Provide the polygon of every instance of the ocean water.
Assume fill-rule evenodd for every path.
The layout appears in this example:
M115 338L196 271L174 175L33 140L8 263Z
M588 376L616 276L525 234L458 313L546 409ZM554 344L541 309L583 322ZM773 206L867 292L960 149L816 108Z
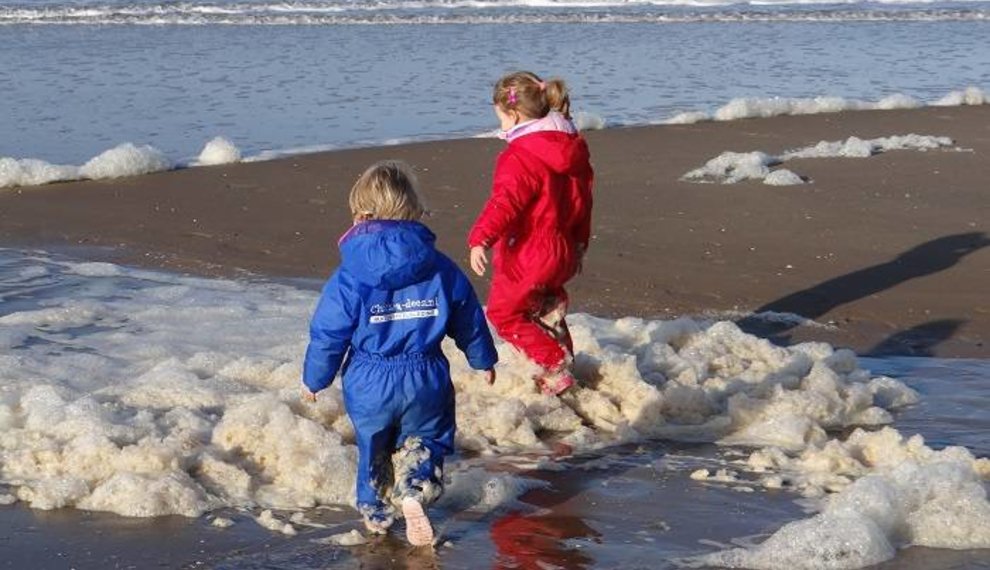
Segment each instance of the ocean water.
M660 122L686 111L711 111L734 98L839 96L875 102L898 92L928 103L967 85L990 89L990 2L724 2L716 0L663 1L448 1L440 0L237 2L164 2L124 0L3 0L0 4L0 81L3 111L0 115L0 157L33 158L57 164L79 164L124 142L154 146L177 164L197 156L207 141L222 134L246 155L477 135L496 127L490 108L490 85L503 72L523 68L568 79L576 108L616 126Z
M458 394L459 454L449 465L447 491L434 510L443 540L435 559L411 552L398 537L369 542L358 533L359 517L351 508L355 449L338 388L322 393L316 406L299 401L300 364L318 284L196 278L90 262L38 251L0 250L0 506L0 527L17 540L0 543L0 553L9 566L103 568L110 564L245 568L374 567L397 560L406 567L476 568L480 565L581 568L644 567L860 568L882 563L891 568L990 567L990 465L985 406L990 363L981 360L865 359L818 342L782 348L742 332L731 322L572 318L580 387L561 400L540 395L533 388L526 363L500 343L499 381L491 388L470 371L454 347L446 346Z

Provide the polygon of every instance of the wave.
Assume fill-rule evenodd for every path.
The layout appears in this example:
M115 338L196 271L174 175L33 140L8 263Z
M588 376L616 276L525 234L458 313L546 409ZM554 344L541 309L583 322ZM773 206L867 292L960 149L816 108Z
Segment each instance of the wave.
M760 0L749 2L730 0L660 0L619 2L604 0L570 0L559 2L536 0L502 2L480 1L451 1L351 3L328 0L320 2L264 2L206 3L184 2L149 3L131 2L88 4L51 3L0 6L0 25L34 24L39 25L164 25L187 26L203 25L280 26L491 24L666 23L737 22L848 22L871 21L990 21L990 9L986 0L972 0L937 6L931 1L905 3L898 0L868 3L846 0Z
M58 182L111 179L166 171L174 168L219 165L241 161L241 151L231 142L223 137L216 137L206 144L196 160L173 162L154 146L124 143L103 152L80 166L54 164L35 158L18 159L10 157L0 157L0 189L27 186L36 186Z
M313 153L370 146L383 146L466 137L487 138L497 136L497 129L472 135L451 133L425 136L360 141L349 144L321 144L262 151L245 157L240 149L222 136L208 141L196 159L172 161L153 146L125 143L102 153L81 166L53 164L37 158L0 157L0 189L32 186L86 179L104 179L131 176L179 168L225 164L236 162L257 162ZM734 99L712 113L697 111L681 113L665 120L646 124L688 124L705 121L730 121L751 118L765 118L783 115L801 115L863 110L883 110L984 105L990 104L990 93L974 85L961 90L952 91L937 100L926 103L903 94L891 95L877 102L863 101L839 97L791 98L772 97ZM614 122L597 113L578 111L574 120L581 131L596 130L612 126L634 126L638 123Z
M735 98L713 112L695 111L682 112L661 122L661 124L690 124L707 121L729 121L753 118L766 118L785 115L803 115L842 112L847 111L913 109L927 106L944 107L990 104L990 93L977 86L970 86L964 89L950 92L936 101L926 103L904 94L894 94L875 102L865 101L834 96L825 96L810 98L764 97Z

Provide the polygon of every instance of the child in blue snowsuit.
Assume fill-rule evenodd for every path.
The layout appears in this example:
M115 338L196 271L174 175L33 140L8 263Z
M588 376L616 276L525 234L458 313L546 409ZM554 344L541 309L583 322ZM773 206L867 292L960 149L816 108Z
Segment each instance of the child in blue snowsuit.
M370 532L384 534L394 521L395 511L390 499L394 497L401 505L407 524L407 536L414 545L431 545L434 534L424 507L441 494L444 457L454 451L455 421L455 397L448 364L440 345L445 336L451 336L474 370L487 371L489 383L493 382L497 355L485 317L467 277L450 259L435 249L435 235L419 221L424 212L410 169L405 164L385 161L372 166L358 179L349 198L355 224L339 241L342 263L326 284L310 324L310 340L304 361L304 396L311 401L342 371L344 404L353 425L359 454L357 473L357 505Z

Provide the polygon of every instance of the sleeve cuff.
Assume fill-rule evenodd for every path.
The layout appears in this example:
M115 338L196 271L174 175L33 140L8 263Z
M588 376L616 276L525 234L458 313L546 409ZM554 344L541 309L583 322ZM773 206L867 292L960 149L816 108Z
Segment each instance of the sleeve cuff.
M492 369L498 361L498 357L497 353L491 353L479 358L471 358L468 362L472 369L479 371L483 371Z

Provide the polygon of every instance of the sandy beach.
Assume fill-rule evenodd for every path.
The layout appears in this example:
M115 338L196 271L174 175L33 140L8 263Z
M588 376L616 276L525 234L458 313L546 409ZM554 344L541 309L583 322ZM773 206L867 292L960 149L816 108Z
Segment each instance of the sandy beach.
M763 311L799 314L824 326L799 326L744 319L744 327L781 341L821 339L862 353L984 357L990 356L990 257L988 180L990 176L990 108L980 106L888 111L867 111L680 125L606 129L587 133L597 175L593 244L582 275L572 283L573 311L612 317L736 316ZM414 164L433 215L426 221L438 235L440 247L466 267L465 235L488 193L493 161L503 143L493 139L467 139L319 153L262 162L188 169L112 181L86 181L0 191L0 246L97 247L102 257L118 262L212 275L261 274L282 277L323 278L337 262L336 239L349 225L346 197L353 179L371 162L389 157ZM679 178L724 151L780 153L789 149L855 136L865 139L910 133L952 137L957 149L891 151L869 157L790 160L786 167L812 180L809 185L772 187L753 180L735 184L696 184ZM475 279L479 292L486 293L487 279Z
M152 515L138 506L178 510L167 491L145 492L164 476L176 476L188 486L210 485L212 468L243 469L251 487L296 491L297 471L327 474L318 491L339 487L350 443L332 395L315 411L296 402L297 361L312 292L242 282L208 286L174 275L143 276L112 268L15 255L8 262L11 318L5 342L15 351L10 372L25 427L53 430L68 441L102 441L104 433L124 433L105 452L149 458L147 479L108 493L102 478L58 509L26 494L0 516L6 567L75 568L136 567L287 568L477 568L480 560L513 567L675 567L677 560L774 534L783 523L808 517L798 502L800 477L777 484L745 466L747 438L762 434L770 443L807 436L776 423L782 413L814 413L834 390L828 427L844 436L871 417L857 412L856 374L841 359L810 367L798 388L785 392L793 407L765 397L781 382L773 351L754 339L721 340L719 332L704 331L677 361L713 372L704 398L715 400L737 365L760 378L753 393L757 420L731 433L740 449L702 431L677 443L677 434L699 428L678 399L679 378L662 397L645 380L675 371L663 358L597 372L600 361L671 347L635 329L577 316L572 321L586 344L583 377L597 379L585 389L613 407L589 408L554 400L550 415L536 394L514 392L513 362L504 363L497 392L460 384L459 428L499 453L479 456L466 444L456 460L447 502L438 507L445 542L437 557L413 553L397 535L349 548L332 542L359 524L340 496L319 499L326 508L276 510L276 521L293 520L295 536L274 533L247 497L205 514L190 509L185 517ZM594 240L582 275L573 282L574 311L603 316L671 319L683 315L727 319L782 344L813 338L876 356L904 355L988 358L990 327L989 201L990 106L884 111L613 129L587 133L597 173ZM321 153L262 162L180 170L106 182L78 182L0 191L0 247L30 248L196 275L304 280L315 289L338 261L335 240L349 226L347 195L353 180L370 162L400 158L417 168L441 248L466 267L465 235L485 199L500 140L468 139ZM916 405L882 404L906 436L921 433L935 449L950 441L985 457L985 360L864 358L863 367L904 379L925 397ZM778 188L754 180L733 184L696 184L680 178L725 151L774 153L854 136L866 139L911 133L952 137L953 146L928 151L894 150L865 158L794 159L784 165L812 183ZM48 436L12 438L11 468L33 473L60 469L72 478L105 461L83 444L45 455L31 446ZM987 551L976 538L957 550L918 547L891 552L879 568L988 567ZM650 435L604 449L555 447L554 438L573 429L609 437L617 418ZM533 419L504 413L503 403L537 416L584 413L556 435ZM877 431L875 447L845 452L870 458L903 445ZM492 418L536 429L531 440L516 437ZM538 442L541 453L505 453L522 441ZM306 435L333 437L318 455ZM805 324L767 319L779 313L803 315ZM842 525L829 525L841 550L848 538ZM977 532L986 526L973 517L960 524ZM220 482L214 491L225 498L232 484ZM107 475L130 477L127 466ZM108 502L86 504L104 492ZM487 278L474 283L486 295ZM965 504L953 494L944 503Z

